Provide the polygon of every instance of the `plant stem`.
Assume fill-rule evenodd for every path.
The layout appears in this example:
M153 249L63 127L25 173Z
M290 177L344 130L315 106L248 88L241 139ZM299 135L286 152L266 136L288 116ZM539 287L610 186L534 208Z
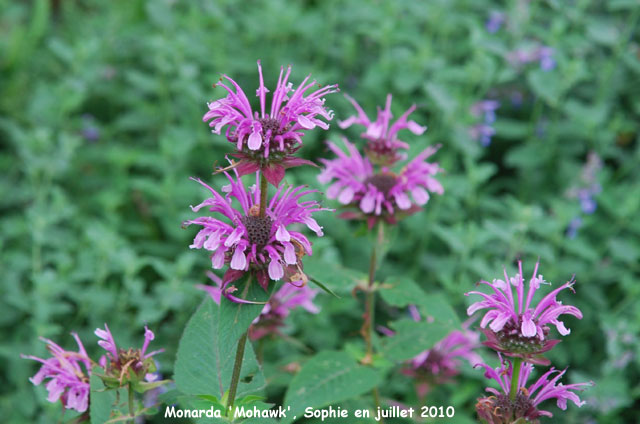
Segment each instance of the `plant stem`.
M130 422L135 424L135 419L134 398L134 393L133 389L132 384L133 383L129 382L128 387L128 401L129 413L132 417Z
M369 269L368 284L366 292L364 322L361 332L366 344L366 353L365 358L367 362L371 362L373 358L373 345L372 340L373 334L375 307L375 292L374 288L375 280L375 274L378 263L378 258L384 238L384 232L383 223L379 222L376 241L372 248ZM380 396L377 386L372 390L372 394L376 410L380 407ZM384 424L384 421L381 417L380 422Z
M518 383L522 362L522 358L514 358L512 376L511 380L511 384L509 396L511 401L513 401L516 399L518 388Z
M234 404L236 394L240 376L244 354L247 338L247 332L245 332L238 341L235 359L229 391L226 408L227 414L229 414Z
M260 210L259 215L262 219L266 214L267 200L268 186L268 182L264 176L264 175L261 171L260 178L260 206L259 204Z

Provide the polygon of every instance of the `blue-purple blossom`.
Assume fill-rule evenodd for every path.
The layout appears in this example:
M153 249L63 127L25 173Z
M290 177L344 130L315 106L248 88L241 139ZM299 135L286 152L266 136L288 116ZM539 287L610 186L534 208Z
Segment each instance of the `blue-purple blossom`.
M543 71L550 71L556 67L556 62L554 56L554 49L551 47L543 45L537 45L532 47L530 46L513 50L506 55L508 61L515 67L520 67L534 62L538 62L540 67Z
M499 31L505 21L505 14L501 12L495 11L491 11L485 25L486 28L489 33L494 33Z
M472 138L480 143L484 147L490 146L491 139L495 134L495 130L492 126L496 119L496 111L500 106L500 102L493 100L483 100L475 103L471 106L470 111L474 117L482 119L482 121L472 126L469 131Z

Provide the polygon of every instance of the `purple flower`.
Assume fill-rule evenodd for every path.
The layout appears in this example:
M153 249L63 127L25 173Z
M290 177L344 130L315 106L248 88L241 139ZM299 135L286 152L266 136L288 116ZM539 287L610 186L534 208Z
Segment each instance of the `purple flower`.
M267 89L264 85L260 61L258 61L259 78L260 83L255 95L259 98L260 111L253 111L247 96L234 80L223 74L223 79L229 80L230 86L220 82L213 86L222 86L228 92L227 97L208 103L209 111L203 116L203 121L208 121L213 133L220 134L223 127L227 127L225 134L228 141L236 145L237 152L232 155L241 160L236 166L241 176L261 170L269 182L275 186L279 185L286 168L314 163L292 156L302 145L302 138L304 131L319 127L326 130L330 126L320 118L332 120L333 112L325 108L323 95L338 92L337 85L330 85L311 90L316 86L316 80L309 82L310 75L295 89L289 81L291 67L281 68L277 85L272 97L270 112L268 114L265 107Z
M53 403L60 400L65 408L85 412L88 407L90 389L89 378L91 371L91 362L80 339L76 333L71 333L78 346L78 352L66 351L49 339L41 338L45 343L52 357L47 359L43 359L33 356L20 355L24 358L35 360L43 364L40 369L30 380L35 385L42 383L45 379L49 379L46 388L49 394L47 400Z
M573 279L547 294L535 306L532 301L535 294L542 284L547 284L541 275L537 275L538 264L537 262L526 295L521 260L518 264L519 273L511 279L504 270L505 280L480 281L492 288L494 294L487 294L477 291L471 291L465 295L475 294L481 296L484 300L471 304L467 310L468 316L483 308L488 310L482 319L480 325L483 329L489 325L489 330L483 330L487 338L486 345L509 356L521 357L533 363L548 364L548 361L538 355L551 349L560 340L548 340L549 324L555 325L560 334L564 336L571 333L558 318L564 314L569 314L581 319L583 313L577 308L570 305L564 305L556 299L557 294L568 287L572 290ZM515 297L512 289L513 285L516 290Z
M100 360L100 364L105 370L105 384L110 387L109 383L120 383L116 386L122 386L124 379L140 381L144 379L148 380L152 378L152 374L156 371L155 363L152 358L155 355L164 351L164 349L154 351L147 353L148 345L155 337L153 332L145 325L144 341L140 349L128 348L130 349L119 349L116 344L112 334L106 323L104 329L97 328L94 333L101 339L98 343L102 348L106 350L106 356L102 356Z
M554 53L554 49L551 47L537 44L537 46L519 49L509 52L506 57L511 64L518 67L534 62L539 62L540 68L544 71L550 71L556 67L556 62L553 57Z
M427 127L421 126L414 121L408 119L409 115L417 108L413 105L391 125L392 114L391 107L392 95L388 93L384 110L378 107L377 118L375 121L371 121L357 102L346 94L345 96L353 105L357 112L357 116L352 116L343 121L339 121L338 125L343 129L347 128L355 124L365 126L365 132L360 135L368 141L365 151L370 160L374 163L382 165L390 165L400 160L406 159L406 155L398 153L398 149L408 149L409 145L405 142L398 139L397 134L400 130L407 129L417 135L423 134Z
M587 386L592 386L593 382L571 384L565 385L558 382L566 372L566 368L562 371L552 368L541 376L537 381L527 387L527 381L533 368L532 364L524 363L520 369L517 385L517 393L515 399L511 400L509 395L513 368L510 361L503 360L500 355L501 365L495 369L483 363L476 365L485 368L485 377L496 381L501 389L490 388L485 389L493 395L479 399L476 408L479 417L491 424L502 424L512 423L519 419L523 419L527 422L537 422L538 418L543 416L552 417L552 413L538 408L541 403L550 399L556 399L557 406L564 411L567 407L567 400L570 400L579 407L585 404L573 391L582 390Z
M505 21L505 14L501 12L495 11L491 11L489 17L486 22L485 27L489 33L493 33L497 32Z
M282 280L299 285L306 283L306 277L302 271L301 257L312 254L311 244L304 234L286 228L293 224L304 224L319 236L323 235L322 229L311 215L315 212L329 209L323 208L315 201L300 201L304 196L318 191L308 189L303 186L285 188L283 184L278 187L276 193L267 204L265 217L259 216L260 190L258 183L247 190L239 177L235 169L236 179L225 173L230 183L222 188L224 196L200 180L196 180L210 191L213 196L191 209L196 212L206 206L210 212L216 212L220 217L204 216L185 222L186 225L194 224L202 226L190 248L203 248L212 252L212 268L221 270L227 263L230 269L225 273L222 295L236 301L240 301L231 294L236 288L228 285L241 277L247 272L254 272L259 283L266 290L270 280ZM239 210L231 206L233 198L239 203Z
M480 142L483 147L487 147L491 142L491 137L495 134L495 130L492 125L496 119L496 111L500 106L500 102L493 100L482 100L473 104L470 109L471 114L477 118L482 118L483 122L475 125L470 128L470 136L475 140Z
M315 315L321 310L312 302L318 291L313 289L306 285L298 286L291 284L284 284L273 294L265 305L261 313L253 322L249 330L249 337L253 340L259 339L269 334L279 334L279 330L283 325L291 310L300 307ZM214 286L202 285L197 287L208 292L216 303L219 304L221 300L223 280L213 273L208 272L208 276L215 284Z
M340 215L344 218L353 219L365 218L371 227L380 218L394 224L401 215L414 213L430 200L429 191L442 194L444 190L442 186L433 176L442 171L438 164L426 162L426 159L435 153L439 147L428 147L411 160L398 173L394 172L388 167L382 167L378 172L374 171L373 165L367 157L363 157L353 144L344 138L347 154L330 141L327 146L339 157L331 160L321 159L325 167L317 179L324 184L334 181L325 194L331 199L337 198L341 204L355 206L360 212L350 212Z
M597 174L602 166L602 162L599 156L595 152L590 152L588 156L587 161L583 167L580 178L580 182L573 187L568 192L568 196L571 198L578 198L582 212L586 214L593 214L597 208L597 202L593 197L601 192L601 187L597 180Z
M566 236L570 239L574 239L577 235L578 230L582 226L583 222L581 217L574 217L570 222L568 227L566 231Z

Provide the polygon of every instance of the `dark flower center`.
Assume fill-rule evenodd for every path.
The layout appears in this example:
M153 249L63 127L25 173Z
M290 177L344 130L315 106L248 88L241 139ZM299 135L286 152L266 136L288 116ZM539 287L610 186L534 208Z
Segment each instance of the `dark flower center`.
M141 353L140 349L135 349L131 348L127 350L121 348L118 353L118 359L120 367L123 367L128 364L128 368L129 367L137 371L138 366L142 361Z
M371 184L375 187L386 196L387 196L389 192L395 185L397 180L396 176L389 174L375 174L364 181L365 184Z
M263 248L268 242L270 238L273 221L268 217L253 216L249 215L242 218L241 220L247 232L249 242L256 245L258 249Z
M542 340L536 335L532 337L526 337L521 334L521 319L519 319L517 324L511 320L505 324L502 330L501 330L495 334L502 348L513 353L535 353L544 347L547 336L549 332L549 328L545 326L543 330L544 339Z
M494 402L494 407L500 408L499 411L503 411L503 413L509 413L506 417L512 416L515 418L527 417L527 413L534 407L532 401L523 392L518 392L514 401L511 400L507 394L501 394L497 396ZM504 416L506 415L502 414L500 415Z
M268 117L258 120L261 124L263 129L262 133L266 135L269 130L271 130L271 137L281 134L282 132L280 129L280 122L276 119Z

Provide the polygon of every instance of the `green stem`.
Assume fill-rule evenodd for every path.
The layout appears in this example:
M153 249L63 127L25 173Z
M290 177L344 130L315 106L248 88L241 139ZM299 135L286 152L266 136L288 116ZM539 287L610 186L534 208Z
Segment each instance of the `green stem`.
M260 206L259 204L260 209L259 216L263 218L266 214L267 200L268 186L268 182L264 176L264 175L261 171L260 178Z
M516 399L518 388L518 383L522 362L522 358L514 358L513 365L513 370L512 374L510 391L509 396L511 401L515 401Z
M235 359L229 391L226 408L227 414L230 414L233 407L237 390L244 354L247 338L247 332L245 332L238 341Z
M133 389L132 384L133 383L129 382L128 387L128 401L129 413L132 417L130 422L135 424L135 419L134 398L134 393Z

